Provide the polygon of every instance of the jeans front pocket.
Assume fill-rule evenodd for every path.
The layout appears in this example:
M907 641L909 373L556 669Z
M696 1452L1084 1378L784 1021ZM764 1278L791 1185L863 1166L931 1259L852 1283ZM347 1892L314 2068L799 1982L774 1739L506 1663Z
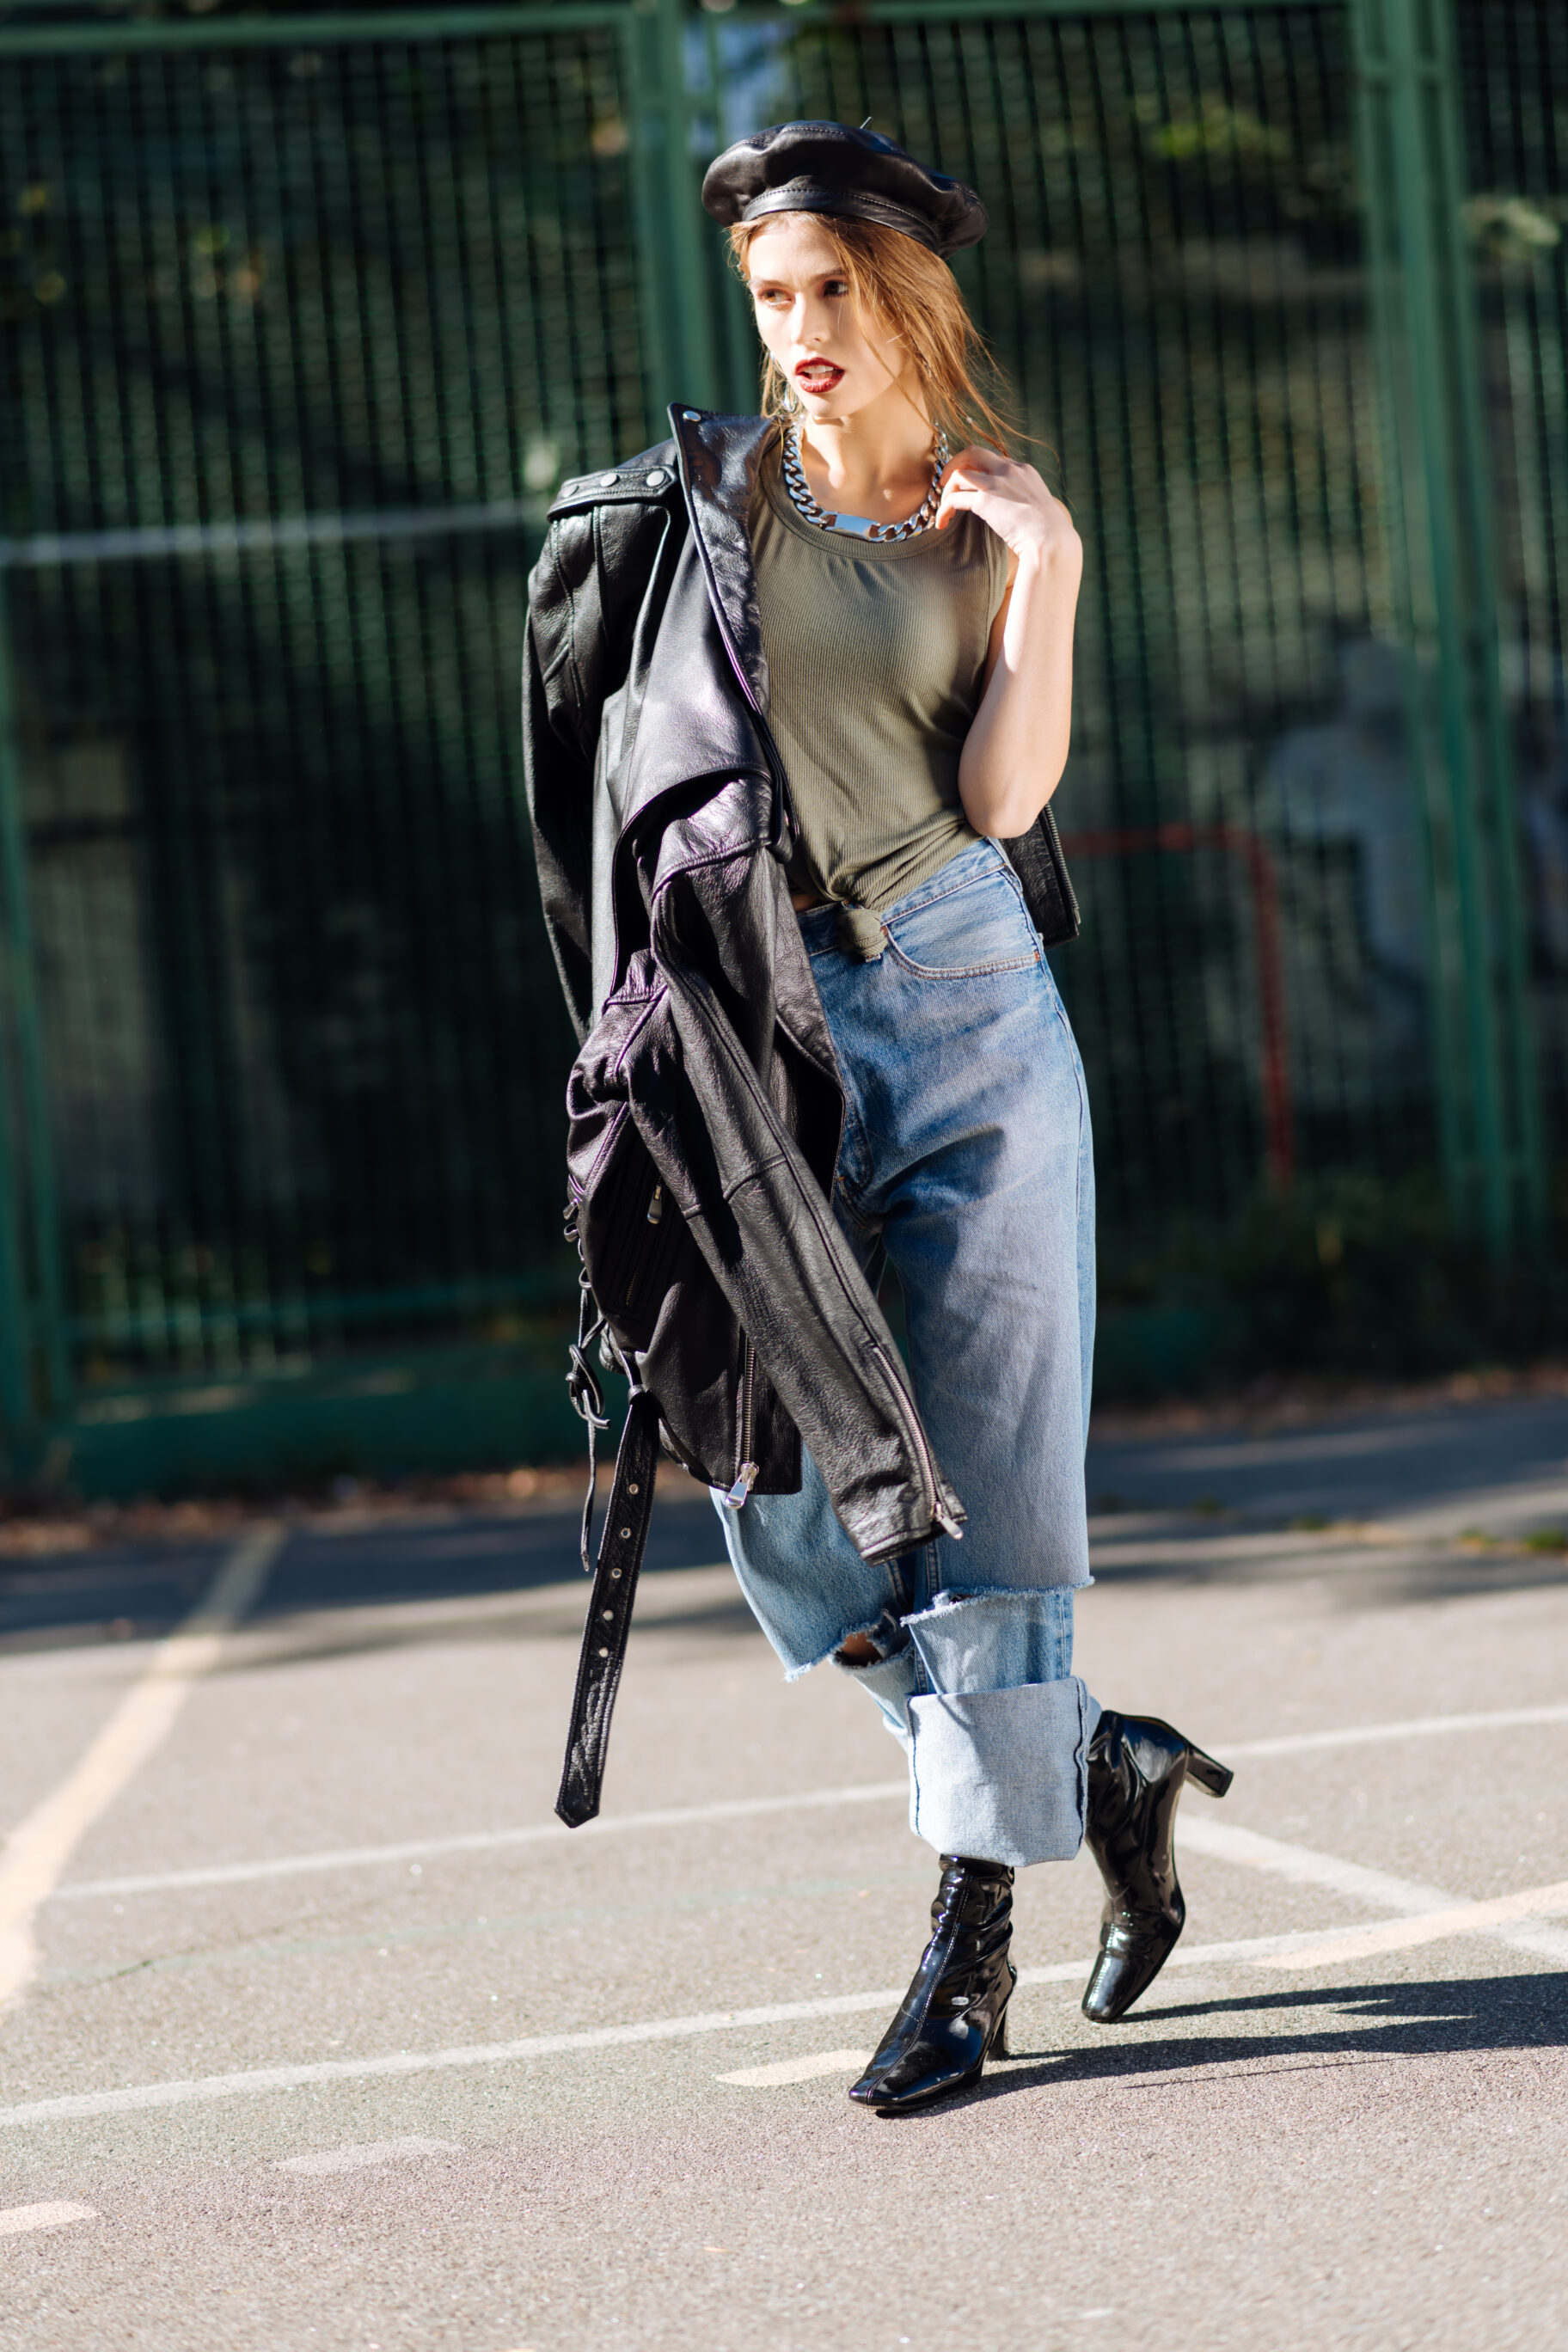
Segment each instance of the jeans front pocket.
M1042 950L1026 910L1018 880L998 850L994 860L956 879L943 891L940 874L930 890L891 908L884 918L889 954L907 970L921 976L945 980L973 978L1027 970L1040 963ZM965 852L964 864L976 856Z

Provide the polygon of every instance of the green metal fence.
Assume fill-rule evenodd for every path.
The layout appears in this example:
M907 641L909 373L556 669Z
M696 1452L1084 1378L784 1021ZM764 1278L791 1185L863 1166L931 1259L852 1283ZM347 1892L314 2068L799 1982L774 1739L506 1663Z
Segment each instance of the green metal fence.
M1534 1015L1548 1105L1556 1109L1568 1093L1568 13L1549 0L1502 8L1465 0L1458 17L1469 184L1464 215L1481 318L1481 392L1494 460L1502 684L1520 789Z
M873 121L986 192L994 232L961 269L1043 465L1073 503L1089 545L1073 758L1058 800L1087 923L1058 965L1090 1071L1103 1205L1109 1378L1188 1372L1236 1329L1237 1234L1308 1232L1331 1274L1357 1200L1394 1230L1418 1195L1500 1260L1534 1244L1543 1210L1531 997L1556 1100L1568 1046L1568 815L1558 552L1568 481L1563 444L1560 25L1550 7L1465 5L1456 28L1411 0L1136 9L1005 0L886 0L847 10L539 3L530 7L286 13L0 10L0 194L8 341L0 395L0 1415L13 1464L107 1486L295 1466L517 1458L566 1444L549 1351L570 1274L557 1234L566 1032L536 913L516 747L515 680L526 572L554 480L653 438L666 398L752 406L751 326L694 197L700 160L729 136L794 111ZM1520 767L1531 927L1523 917L1513 765Z
M966 16L795 35L784 45L768 108L875 120L995 195L994 232L963 272L1044 462L1083 521L1089 546L1072 768L1058 805L1085 909L1084 940L1059 965L1091 1076L1107 1236L1156 1247L1173 1224L1222 1214L1263 1184L1336 1156L1393 1165L1431 1122L1417 989L1342 1009L1316 949L1353 955L1356 939L1319 791L1330 770L1311 739L1341 707L1347 667L1386 646L1392 625L1388 564L1374 490L1377 417L1353 187L1345 16L1340 9L1283 7L1086 18ZM1418 965L1420 911L1389 951ZM1408 788L1399 774L1399 821L1409 837Z

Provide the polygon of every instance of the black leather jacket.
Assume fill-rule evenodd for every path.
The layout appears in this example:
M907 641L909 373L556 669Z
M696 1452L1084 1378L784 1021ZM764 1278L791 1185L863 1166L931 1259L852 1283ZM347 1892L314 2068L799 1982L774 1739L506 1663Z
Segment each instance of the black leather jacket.
M850 1538L867 1559L882 1559L963 1522L963 1508L932 1457L894 1340L829 1205L844 1106L833 1047L785 884L792 820L787 783L766 720L768 688L747 522L759 465L777 428L771 421L672 408L674 441L561 488L531 584L523 701L526 773L546 922L581 1047L569 1081L568 1181L586 1275L621 1353L658 1403L666 1443L709 1484L767 1493L796 1490L804 1435ZM1076 911L1049 818L1010 850L1047 945L1076 931Z

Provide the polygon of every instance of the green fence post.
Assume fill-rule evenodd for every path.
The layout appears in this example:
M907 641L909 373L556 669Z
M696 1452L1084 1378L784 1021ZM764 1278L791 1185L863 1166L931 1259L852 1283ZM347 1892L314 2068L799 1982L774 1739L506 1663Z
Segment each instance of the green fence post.
M33 1419L29 1366L29 1327L20 1246L22 1191L16 1155L16 1123L12 1115L6 1040L0 1034L0 1475L13 1469Z
M34 1351L40 1355L53 1410L64 1406L68 1381L52 1153L48 1136L26 878L20 785L5 598L0 581L0 1424L13 1462L35 1427Z
M1444 1160L1455 1218L1500 1260L1541 1236L1545 1218L1545 1176L1527 990L1525 930L1509 739L1500 683L1489 495L1473 297L1464 238L1461 124L1448 0L1352 0L1359 144L1382 398L1390 543L1406 668L1411 758L1426 846L1430 888L1433 1037Z
M727 240L716 228L710 228L707 256L721 344L719 365L724 406L736 415L754 415L760 404L761 354L752 306L730 257ZM701 59L705 78L702 94L711 128L711 143L715 154L735 139L761 127L756 120L745 115L734 120L729 101L734 89L726 46L726 33L733 30L724 15L703 10Z
M721 402L713 320L711 275L704 246L699 176L690 150L691 103L687 80L685 48L688 18L684 0L635 0L627 19L627 66L631 104L637 238L647 364L648 426L657 440L668 436L667 406L677 399L712 408Z

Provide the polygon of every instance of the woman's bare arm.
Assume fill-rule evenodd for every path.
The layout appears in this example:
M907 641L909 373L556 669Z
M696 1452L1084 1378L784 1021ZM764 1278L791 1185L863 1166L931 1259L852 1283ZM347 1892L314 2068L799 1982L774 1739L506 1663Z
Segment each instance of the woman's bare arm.
M992 628L983 697L961 755L958 786L966 815L978 834L1006 839L1026 833L1050 798L1065 767L1070 736L1073 627L1082 567L1082 545L1069 516L1033 467L973 446L961 453L948 467L935 527L942 530L954 511L973 511L1003 539L1009 551L1009 585Z

